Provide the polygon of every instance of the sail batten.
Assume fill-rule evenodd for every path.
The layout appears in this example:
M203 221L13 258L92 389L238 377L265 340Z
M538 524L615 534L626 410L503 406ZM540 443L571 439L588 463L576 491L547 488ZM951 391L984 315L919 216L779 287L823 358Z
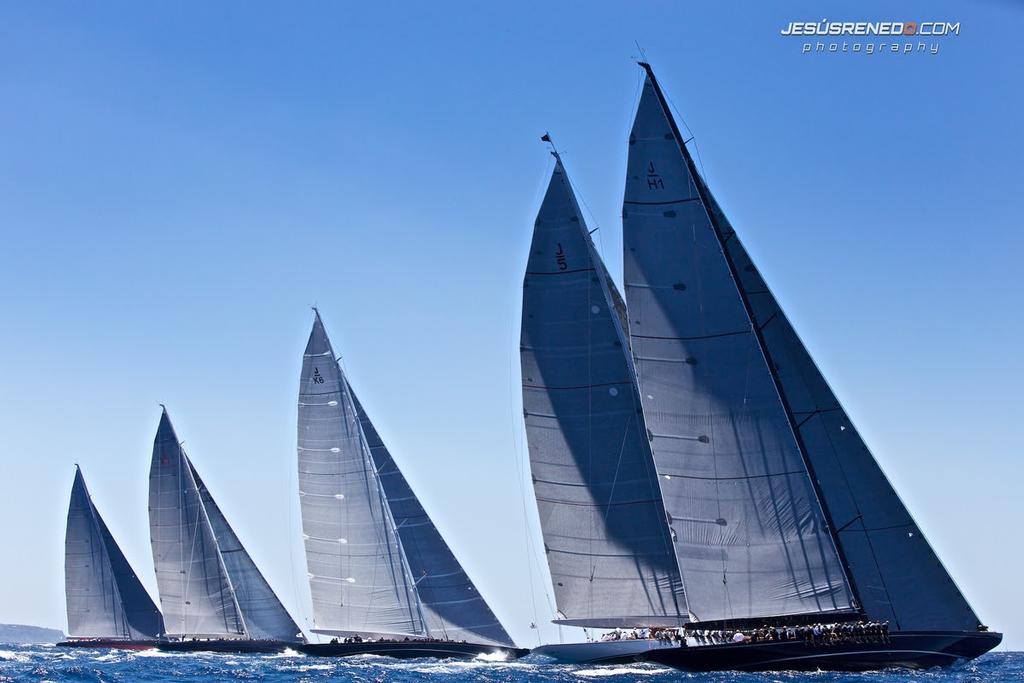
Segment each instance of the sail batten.
M631 135L623 215L626 292L632 351L652 445L691 613L696 620L707 621L854 611L857 606L800 445L732 268L701 191L699 176L690 164L660 92L651 76L647 77Z
M524 412L534 488L559 617L583 626L619 626L623 615L635 615L633 625L686 622L687 616L684 593L667 527L654 464L648 443L625 332L625 307L593 244L561 162L558 158L536 221L524 281L520 354Z
M65 543L65 586L69 635L74 638L105 638L129 640L152 640L162 635L164 626L162 616L126 559L90 498L81 470L77 466L68 513Z

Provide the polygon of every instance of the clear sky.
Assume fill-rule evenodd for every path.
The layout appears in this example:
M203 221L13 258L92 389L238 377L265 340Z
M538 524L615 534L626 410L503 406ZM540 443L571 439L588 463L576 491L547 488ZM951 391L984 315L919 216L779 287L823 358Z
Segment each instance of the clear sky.
M534 216L551 161L538 135L550 129L599 230L596 237L613 273L622 272L620 221L627 136L640 82L634 39L643 45L670 97L694 131L711 186L840 398L969 600L1012 649L1024 646L1021 445L1024 320L1019 291L1024 242L1022 5L1015 2L880 2L724 3L633 0L621 3L367 3L136 2L0 4L0 521L0 621L64 627L63 533L74 462L81 463L97 506L155 596L146 512L147 475L160 402L166 403L190 455L259 565L302 625L310 625L295 482L295 408L302 351L317 303L362 401L426 507L514 637L524 645L560 637L550 618L548 577L526 548L540 533L525 471L517 357L521 282ZM961 36L942 40L939 54L801 54L800 40L778 35L786 23L819 19L961 21Z

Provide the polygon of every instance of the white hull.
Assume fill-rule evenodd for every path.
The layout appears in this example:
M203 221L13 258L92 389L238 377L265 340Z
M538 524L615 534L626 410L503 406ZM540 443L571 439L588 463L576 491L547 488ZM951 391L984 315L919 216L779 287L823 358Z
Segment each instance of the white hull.
M567 663L612 663L633 660L651 650L670 647L674 645L651 639L639 639L637 640L601 641L581 643L555 644L544 645L533 649L530 654L546 656Z

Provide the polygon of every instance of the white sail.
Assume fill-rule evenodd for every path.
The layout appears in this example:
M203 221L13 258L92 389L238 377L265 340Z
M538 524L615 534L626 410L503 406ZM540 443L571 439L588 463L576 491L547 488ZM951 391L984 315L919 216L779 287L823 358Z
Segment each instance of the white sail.
M644 409L692 618L702 621L853 611L856 605L792 425L723 250L723 236L717 233L652 79L647 78L631 134L624 205L625 287L631 342Z
M673 624L686 620L685 600L673 551L621 321L621 301L592 243L561 162L557 162L536 222L524 281L521 345L523 400L532 475L561 624L602 627Z
M193 465L189 462L192 476L198 487L200 495L218 545L218 549L230 580L233 593L244 622L247 638L299 643L303 640L299 628L279 600L226 519Z
M415 587L404 560L400 540L394 526L353 399L318 314L304 353L298 405L298 459L301 514L316 632L334 634L426 635Z
M69 635L74 638L105 638L129 640L153 640L163 634L162 616L127 561L92 502L80 469L77 465L67 519L65 546L65 586Z
M433 637L512 647L514 643L443 538L405 478L349 385L349 390L398 534L420 604L426 632Z
M178 637L244 637L247 631L227 571L218 548L217 541L189 463L165 409L155 439L150 474L149 508L151 541L158 587L168 635Z

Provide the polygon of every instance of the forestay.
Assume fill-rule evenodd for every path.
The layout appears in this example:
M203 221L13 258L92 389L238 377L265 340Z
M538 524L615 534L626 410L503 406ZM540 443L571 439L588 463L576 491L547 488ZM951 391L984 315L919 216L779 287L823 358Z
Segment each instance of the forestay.
M131 640L150 640L158 638L163 632L162 616L127 561L92 502L80 469L76 467L67 520L65 547L65 586L69 635L74 638L105 638Z
M719 236L697 189L696 175L687 164L654 83L646 80L630 139L624 210L625 287L631 343L649 433L692 619L706 621L851 611L857 607L789 418L722 247L723 236Z
M168 635L179 637L191 636L212 637L244 637L245 628L217 542L189 463L167 414L164 409L155 439L150 474L149 506L151 541L158 587Z
M395 462L350 386L346 382L376 469L391 515L396 527L420 603L427 634L439 638L514 647L513 642L457 559L424 509Z
M685 600L669 534L619 313L616 309L617 293L592 243L561 163L558 159L536 221L524 283L521 341L523 400L531 468L549 566L561 623L600 627L671 624L686 620Z
M316 632L335 634L425 635L425 630L414 584L405 565L400 544L352 398L321 321L317 313L304 355L298 402L298 461L301 513Z
M202 501L211 525L223 563L231 582L232 591L242 616L247 636L254 639L302 643L300 630L288 613L238 538L193 465L189 462L191 474L198 487Z

